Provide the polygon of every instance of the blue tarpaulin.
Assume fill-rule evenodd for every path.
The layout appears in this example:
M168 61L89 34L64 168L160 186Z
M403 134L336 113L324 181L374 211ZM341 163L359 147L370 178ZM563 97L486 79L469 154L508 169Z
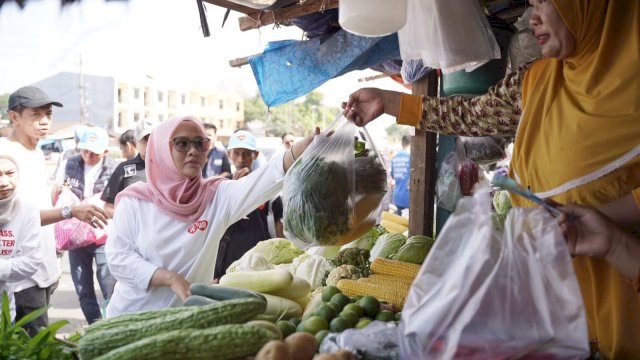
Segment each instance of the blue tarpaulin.
M332 78L338 77L351 71L365 69L384 61L400 57L398 38L396 34L380 37L364 37L355 35L342 30L333 34L303 41L289 40L269 43L263 53L249 58L249 62L251 66L259 88L261 96L267 106L271 107L286 103L310 92Z

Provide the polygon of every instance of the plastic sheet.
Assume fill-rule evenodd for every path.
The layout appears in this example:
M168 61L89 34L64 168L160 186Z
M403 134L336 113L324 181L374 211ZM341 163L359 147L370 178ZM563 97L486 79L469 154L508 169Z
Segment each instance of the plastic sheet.
M378 321L373 321L369 325L362 329L349 329L339 333L331 333L325 337L319 348L319 353L324 353L333 352L342 349L346 349L353 353L358 359L375 360L391 360L400 359L399 355L398 340L398 329L395 323L390 323Z

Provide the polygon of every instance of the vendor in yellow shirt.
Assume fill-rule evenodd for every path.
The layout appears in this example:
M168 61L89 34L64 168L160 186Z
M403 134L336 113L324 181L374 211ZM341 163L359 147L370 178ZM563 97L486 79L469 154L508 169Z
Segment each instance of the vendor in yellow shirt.
M564 204L572 203L590 206L600 206L603 211L612 209L606 205L629 194L640 185L640 0L530 0L533 10L530 23L545 58L523 66L507 76L485 95L473 98L456 97L436 98L414 96L376 89L362 89L352 94L343 106L347 118L362 126L384 113L396 116L398 123L415 126L424 130L464 136L483 136L497 134L516 134L510 176L542 198L549 198ZM586 311L592 349L611 359L640 359L640 297L627 278L603 259L577 255L574 264ZM526 200L513 198L514 206L535 206Z

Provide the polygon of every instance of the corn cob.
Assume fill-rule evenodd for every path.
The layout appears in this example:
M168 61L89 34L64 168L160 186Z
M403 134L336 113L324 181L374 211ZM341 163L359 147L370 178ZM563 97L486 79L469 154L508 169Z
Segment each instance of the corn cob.
M381 215L382 220L387 220L404 226L407 227L409 226L409 219L398 215L387 211L383 211Z
M420 269L420 265L399 261L382 258L376 258L371 265L371 269L374 274L389 275L396 276L413 280L417 275Z
M393 284L400 283L404 284L411 285L413 279L411 279L389 275L379 275L373 274L368 277L357 279L363 282L375 283L382 284Z
M374 283L361 282L356 280L342 279L337 283L337 287L347 296L372 296L380 300L386 301L401 308L402 308L409 291L409 285L400 283L394 284L387 284L383 285Z
M264 312L267 306L263 301L253 298L242 298L217 302L209 305L190 307L182 307L183 311L150 320L142 320L132 324L108 330L91 332L81 338L78 345L78 353L81 360L93 359L115 349L148 337L173 330L186 329L199 329L233 323L243 323Z
M277 339L274 334L260 327L234 324L198 330L187 329L170 331L142 339L111 351L101 356L95 360L116 360L173 359L217 359L221 360L243 358L256 354L266 342Z
M409 229L405 226L388 220L382 220L381 219L380 224L382 226L390 232L393 233L403 233Z

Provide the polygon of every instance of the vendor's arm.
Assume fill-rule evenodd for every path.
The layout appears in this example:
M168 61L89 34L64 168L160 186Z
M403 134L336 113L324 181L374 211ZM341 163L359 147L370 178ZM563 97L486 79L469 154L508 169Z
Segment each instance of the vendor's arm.
M522 82L529 66L524 64L514 72L509 74L484 95L469 98L461 96L440 97L427 97L405 94L399 92L368 88L359 90L350 95L348 102L342 104L347 118L362 126L384 113L397 117L397 123L414 126L420 129L452 135L471 136L483 136L499 134L515 134L522 111L521 90Z
M105 247L105 251L110 272L117 281L128 287L139 289L147 291L151 286L170 286L160 284L169 284L168 277L160 266L152 263L143 258L138 250L138 246L136 241L140 232L145 230L138 228L138 223L139 212L136 207L136 200L129 197L123 197L118 206L118 212L115 212L113 221L112 221L108 240ZM153 279L157 272L157 279Z
M592 208L570 204L560 208L564 212L557 220L565 236L569 252L575 256L587 256L599 258L603 258L627 277L634 282L637 288L640 274L640 239L626 232L597 210Z
M609 218L619 225L625 227L632 226L636 226L640 224L640 188L637 188L631 193L612 202L599 206L598 209Z
M107 220L108 216L104 209L94 205L75 205L71 206L71 216L79 220L85 222L95 228L99 228L103 229L106 224L107 226ZM59 222L65 219L62 214L62 208L53 208L55 209L40 210L40 216L41 226L43 226ZM95 223L91 221L95 219Z
M6 259L0 259L0 282L18 282L27 279L37 272L42 262L39 250L40 230L38 209L28 204L27 208L32 211L33 216L29 216L20 229L14 230L17 234L16 239L17 243L15 247L13 257Z

